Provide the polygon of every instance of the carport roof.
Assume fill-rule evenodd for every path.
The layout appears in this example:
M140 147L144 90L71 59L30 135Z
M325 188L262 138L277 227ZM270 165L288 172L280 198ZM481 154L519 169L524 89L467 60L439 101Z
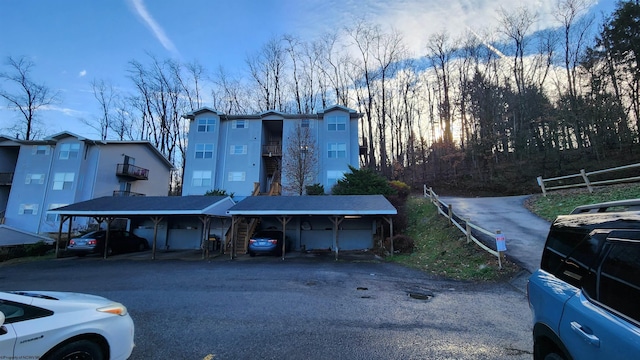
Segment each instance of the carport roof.
M231 215L249 216L288 215L317 215L342 216L387 215L394 215L398 213L393 205L382 195L335 195L331 196L256 196L248 197L238 203L229 209L227 213Z
M76 203L48 211L48 213L75 216L155 216L178 215L195 215L228 216L226 211L236 203L229 196L155 196L121 197L106 196Z

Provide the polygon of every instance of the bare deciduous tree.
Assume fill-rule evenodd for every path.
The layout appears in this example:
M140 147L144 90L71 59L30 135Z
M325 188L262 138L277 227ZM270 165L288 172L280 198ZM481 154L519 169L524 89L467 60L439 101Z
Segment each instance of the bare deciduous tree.
M31 77L32 68L36 65L32 61L24 57L18 58L17 59L10 56L7 60L7 65L10 69L9 72L4 72L0 73L0 78L11 85L9 90L0 88L0 96L7 101L9 109L20 111L24 119L15 127L25 140L30 140L38 130L37 126L37 112L47 106L59 103L60 99L60 95L58 91L53 92L45 85L41 83L36 83Z
M316 141L314 136L312 135L309 127L304 127L298 123L290 132L288 136L286 151L283 161L283 166L282 171L286 178L285 190L289 191L298 195L303 195L307 186L312 184L316 178L317 172L318 157Z
M91 83L92 91L100 107L100 116L96 117L96 121L92 121L87 119L80 119L84 124L96 130L100 133L100 139L105 141L108 137L108 130L112 128L113 124L113 105L116 100L116 94L112 85L107 81L94 79Z

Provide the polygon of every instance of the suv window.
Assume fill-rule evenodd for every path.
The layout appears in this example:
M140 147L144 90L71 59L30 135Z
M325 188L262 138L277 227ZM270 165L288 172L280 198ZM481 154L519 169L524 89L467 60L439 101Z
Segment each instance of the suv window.
M598 291L598 300L606 306L639 323L640 323L640 308L637 303L637 299L640 299L640 242L620 241L614 241L603 262L598 275L598 281L600 285Z
M579 287L583 276L587 273L598 253L601 242L606 235L602 234L586 234L584 230L562 228L552 230L549 234L545 251L542 258L541 268L552 273L557 277L569 283L574 286Z

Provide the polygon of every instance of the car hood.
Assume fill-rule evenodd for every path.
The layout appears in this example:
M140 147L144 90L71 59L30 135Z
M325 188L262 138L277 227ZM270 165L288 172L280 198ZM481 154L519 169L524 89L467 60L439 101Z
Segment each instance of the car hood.
M0 299L4 299L33 305L40 306L61 306L70 305L96 308L97 307L113 304L115 302L100 296L82 293L47 291L11 291L9 292L0 292Z

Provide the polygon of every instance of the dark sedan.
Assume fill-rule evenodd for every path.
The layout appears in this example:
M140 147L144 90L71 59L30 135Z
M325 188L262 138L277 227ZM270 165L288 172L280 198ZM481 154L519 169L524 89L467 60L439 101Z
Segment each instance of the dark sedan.
M118 230L111 230L109 233L109 238L106 242L106 230L99 230L88 233L76 238L71 239L67 248L68 252L81 256L92 253L96 253L103 254L105 249L105 242L108 256L114 253L121 253L138 251L142 251L149 248L147 240L128 231Z
M286 251L290 250L291 242L289 238L284 236L283 231L273 230L263 230L255 233L249 240L248 251L249 255L253 257L257 254L269 254L278 256L282 256L282 242L286 240Z

